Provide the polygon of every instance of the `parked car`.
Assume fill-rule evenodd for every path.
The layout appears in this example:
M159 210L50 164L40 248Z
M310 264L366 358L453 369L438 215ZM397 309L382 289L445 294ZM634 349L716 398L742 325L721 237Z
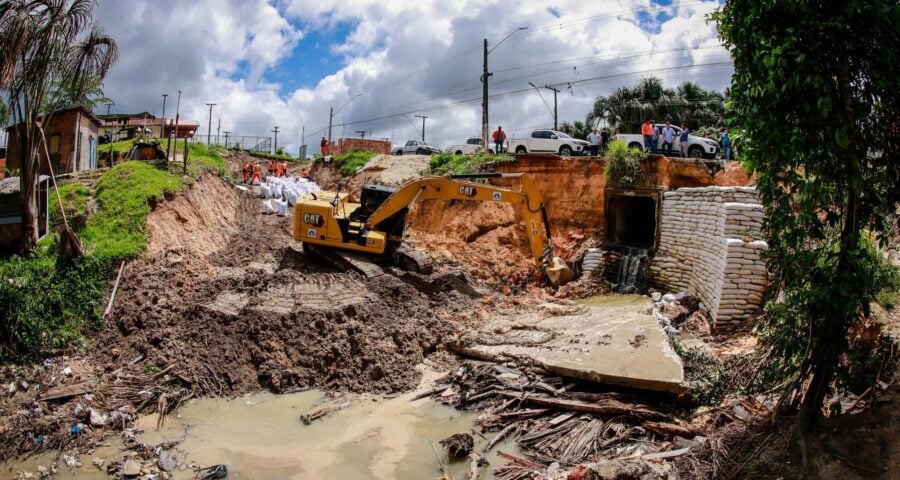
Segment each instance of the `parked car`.
M453 145L444 150L445 152L458 155L463 154L474 154L482 151L481 144L481 137L473 137L468 138L465 144ZM488 148L488 154L495 154L495 143L491 142ZM503 153L508 149L503 146Z
M715 159L720 153L719 143L711 139L688 134L688 158L700 158ZM617 138L625 142L628 146L642 149L644 148L643 137L641 134L627 134L619 133ZM671 152L666 152L676 156L681 156L680 143L681 128L672 124L672 128L676 131ZM658 123L653 126L661 132L665 125L664 123ZM658 152L664 141L661 134L657 146Z
M584 140L576 139L562 132L544 129L534 130L528 138L520 139L513 139L508 141L508 150L518 154L543 152L556 153L563 156L580 155L587 153L589 150L589 143Z
M440 150L421 141L417 140L410 140L403 146L394 149L394 155L414 154L423 155L428 155L440 153Z

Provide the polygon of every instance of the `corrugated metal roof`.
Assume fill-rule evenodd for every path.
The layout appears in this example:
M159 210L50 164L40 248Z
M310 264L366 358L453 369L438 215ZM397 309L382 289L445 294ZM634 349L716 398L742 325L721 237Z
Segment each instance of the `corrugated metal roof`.
M20 191L20 181L19 177L9 177L0 181L0 195L7 194L16 193ZM48 180L50 177L46 175L40 175L40 181Z

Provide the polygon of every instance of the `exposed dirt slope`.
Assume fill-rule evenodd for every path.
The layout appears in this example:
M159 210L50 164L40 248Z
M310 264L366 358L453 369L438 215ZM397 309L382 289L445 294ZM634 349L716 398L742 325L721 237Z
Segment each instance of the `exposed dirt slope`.
M290 217L261 216L259 199L247 193L239 193L218 177L207 176L194 187L197 191L163 204L148 219L148 227L153 233L151 254L127 265L113 313L98 343L97 359L111 371L143 355L144 359L128 369L152 371L174 365L172 372L207 394L234 394L262 388L283 391L314 385L328 388L384 392L413 388L419 376L413 367L448 334L454 332L455 319L469 317L474 299L453 289L427 288L420 289L390 274L367 281L355 274L334 272L288 248Z

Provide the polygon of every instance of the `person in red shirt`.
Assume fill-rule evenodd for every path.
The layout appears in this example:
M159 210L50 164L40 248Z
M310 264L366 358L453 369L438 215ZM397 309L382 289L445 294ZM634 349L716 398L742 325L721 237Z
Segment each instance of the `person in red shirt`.
M494 131L492 135L492 139L495 144L495 153L499 154L503 153L503 145L507 137L505 132L502 130L502 126L498 126L498 129Z
M322 155L327 155L328 153L328 143L325 137L323 136L320 144L320 148Z
M242 177L244 181L244 183L248 183L252 171L252 167L251 163L247 162L243 167L242 172Z
M651 119L648 119L642 124L641 131L644 141L645 151L651 151L653 142L653 130L654 130Z

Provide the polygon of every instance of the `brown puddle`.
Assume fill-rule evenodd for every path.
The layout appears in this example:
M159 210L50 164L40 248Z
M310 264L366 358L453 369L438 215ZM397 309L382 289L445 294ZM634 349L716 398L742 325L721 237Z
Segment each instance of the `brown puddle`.
M428 399L409 401L417 393L413 392L393 398L365 395L353 396L349 406L305 426L299 417L327 400L322 391L308 391L282 395L259 393L233 399L209 398L190 401L169 418L160 432L155 430L156 416L147 416L138 421L141 441L151 444L178 440L180 444L171 451L181 464L207 466L224 463L228 468L228 479L282 478L286 479L335 478L419 479L440 477L436 451L455 478L464 477L469 468L469 460L449 462L445 451L437 441L455 433L470 432L475 425L476 414L458 411ZM93 455L81 455L82 467L70 471L60 457L60 478L108 478L90 462L92 457L99 457L114 461L126 453L115 447L116 441L113 446L100 449ZM505 441L493 448L480 478L491 478L490 469L507 463L496 455L500 451L521 455L513 442ZM48 466L56 454L38 456L23 462L5 466L2 470L13 474L18 470L35 471L38 464ZM174 474L175 479L194 479L194 472L188 467ZM421 385L428 387L437 374L428 371ZM475 434L477 453L487 441Z

